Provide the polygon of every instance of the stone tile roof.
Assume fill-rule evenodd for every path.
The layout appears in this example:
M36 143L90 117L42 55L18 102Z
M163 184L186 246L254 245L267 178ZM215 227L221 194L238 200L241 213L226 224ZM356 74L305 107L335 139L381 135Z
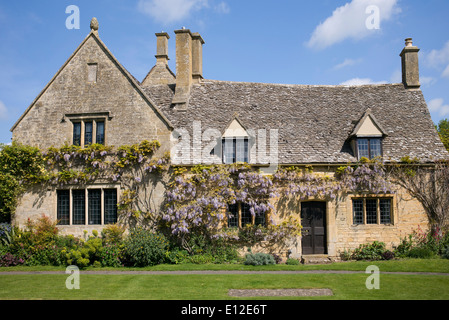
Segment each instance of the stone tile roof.
M225 81L205 80L192 86L189 104L186 111L177 110L170 104L174 94L174 85L153 85L142 87L146 93L176 128L191 130L193 121L201 121L202 129L213 128L223 132L233 118L237 117L246 129L279 129L279 164L331 163L344 163L358 160L354 156L348 139L358 122L370 107L371 113L386 132L386 136L383 143L383 153L386 160L398 160L404 156L416 157L425 162L449 157L437 134L421 90L406 90L402 84L395 84L352 86L293 85L233 82Z

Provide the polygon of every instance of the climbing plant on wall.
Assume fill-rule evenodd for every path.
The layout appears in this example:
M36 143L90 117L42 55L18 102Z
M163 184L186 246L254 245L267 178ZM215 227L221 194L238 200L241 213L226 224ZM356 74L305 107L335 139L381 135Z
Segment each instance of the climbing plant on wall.
M150 211L140 202L141 198L135 196L149 185L141 182L148 182L151 176L157 175L167 171L170 158L168 153L159 158L154 157L155 152L160 148L160 143L156 141L143 141L139 144L121 146L117 148L96 144L83 147L66 144L59 148L52 147L47 150L42 151L37 148L14 143L10 146L4 146L0 154L1 169L0 174L4 177L1 188L5 190L0 199L5 202L0 209L3 216L13 214L17 199L26 188L37 184L59 187L70 185L87 185L95 182L108 183L121 183L123 190L123 196L119 206L120 219L125 220L136 219L142 216L149 217ZM17 185L21 188L12 188Z
M177 236L182 244L186 244L191 234L203 234L211 238L220 238L232 242L251 244L263 242L268 245L277 244L293 239L300 234L301 227L299 221L290 216L277 224L272 220L267 226L260 226L250 225L239 228L226 228L227 212L228 205L238 202L249 205L251 214L256 217L269 213L272 218L276 213L273 199L282 196L296 202L309 199L319 199L331 201L344 193L360 192L377 193L387 193L392 192L391 184L381 162L366 162L340 167L334 174L330 173L326 174L314 173L311 167L281 167L274 175L265 175L246 164L216 165L208 166L198 165L189 170L181 166L175 169L175 177L168 187L167 194L167 204L162 219L173 234Z
M2 213L13 210L19 192L23 191L26 186L40 184L61 187L67 185L86 185L94 183L120 183L122 192L118 205L120 222L126 224L145 221L156 227L166 230L182 244L186 246L192 234L202 235L210 240L218 239L234 243L251 245L256 243L279 244L293 239L300 235L301 227L299 219L289 214L285 219L270 219L266 225L260 224L243 225L239 228L226 228L228 205L243 203L247 205L252 216L274 218L277 213L276 203L279 198L287 199L296 203L301 200L314 199L333 201L345 193L359 192L380 193L392 192L391 184L385 168L381 162L363 161L359 163L340 167L334 172L321 173L313 171L311 167L281 167L273 174L267 175L247 164L211 165L198 165L190 168L170 165L170 157L168 153L158 158L154 154L161 146L158 141L143 141L139 144L116 147L94 144L83 148L67 144L59 148L50 148L45 151L16 144L4 147L0 156L1 174L6 178L0 187L3 194ZM165 203L159 215L155 215L155 209L149 202L152 197L148 189L153 187L164 179ZM7 192L15 189L14 195ZM165 181L162 174L166 174Z

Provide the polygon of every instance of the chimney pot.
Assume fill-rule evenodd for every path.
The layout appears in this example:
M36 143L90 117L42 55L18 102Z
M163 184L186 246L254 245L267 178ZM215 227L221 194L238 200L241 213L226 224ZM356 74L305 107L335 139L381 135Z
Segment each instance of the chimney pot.
M413 44L412 38L407 38L406 40L405 38L406 47L410 47L414 45Z

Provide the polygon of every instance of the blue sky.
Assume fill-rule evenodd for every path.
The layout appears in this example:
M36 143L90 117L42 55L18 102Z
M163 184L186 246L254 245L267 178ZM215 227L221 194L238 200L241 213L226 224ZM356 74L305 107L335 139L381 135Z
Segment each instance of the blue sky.
M169 50L171 70L175 71L175 30L184 27L201 34L206 43L203 48L203 73L205 78L232 81L325 85L381 83L401 83L401 66L399 54L403 48L405 38L412 37L415 45L420 48L420 62L421 88L431 111L433 121L437 123L442 119L449 118L449 0L322 0L310 1L288 0L273 1L265 0L109 0L81 1L47 0L33 1L17 0L0 2L0 143L11 142L11 127L87 35L91 18L95 16L99 21L101 38L116 57L138 80L142 80L155 62L156 38L154 33L164 31L170 34ZM70 4L79 7L80 29L67 29L66 20L72 15L65 10Z

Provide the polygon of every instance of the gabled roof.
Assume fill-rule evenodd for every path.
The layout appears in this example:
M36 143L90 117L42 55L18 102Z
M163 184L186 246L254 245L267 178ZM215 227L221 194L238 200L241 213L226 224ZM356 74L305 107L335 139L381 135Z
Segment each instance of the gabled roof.
M192 86L189 107L184 111L174 109L171 104L174 93L174 85L159 85L145 86L144 89L176 128L191 130L193 121L201 121L203 130L211 128L224 132L236 112L247 129L278 129L279 138L278 145L279 163L286 164L331 163L344 163L357 161L350 144L349 138L362 118L371 115L385 135L383 144L384 158L396 161L405 156L416 157L424 161L432 161L436 159L449 158L448 153L439 139L421 90L406 90L402 84L390 84L357 86L289 85L206 80ZM367 113L368 108L372 109Z
M132 85L142 96L153 110L161 116L161 117L166 123L168 127L173 128L173 126L168 118L160 111L156 105L141 87L139 81L126 70L114 56L100 38L97 31L92 29L91 31L83 41L72 54L69 58L57 72L45 87L34 100L21 116L16 122L10 130L12 132L22 120L34 106L39 99L47 90L55 80L58 76L76 55L79 51L90 38L94 38L99 45L107 54L121 72L125 75Z
M378 134L383 137L387 136L386 132L379 123L376 119L372 113L372 112L371 108L368 108L360 120L355 127L353 131L350 136L352 137L357 136L358 136L362 128L369 123L370 124L375 127L376 135Z
M233 136L237 136L242 137L249 136L249 135L246 128L242 123L239 118L237 113L235 113L230 120L225 128L221 131L222 133L222 137L225 137L228 131L232 131Z

